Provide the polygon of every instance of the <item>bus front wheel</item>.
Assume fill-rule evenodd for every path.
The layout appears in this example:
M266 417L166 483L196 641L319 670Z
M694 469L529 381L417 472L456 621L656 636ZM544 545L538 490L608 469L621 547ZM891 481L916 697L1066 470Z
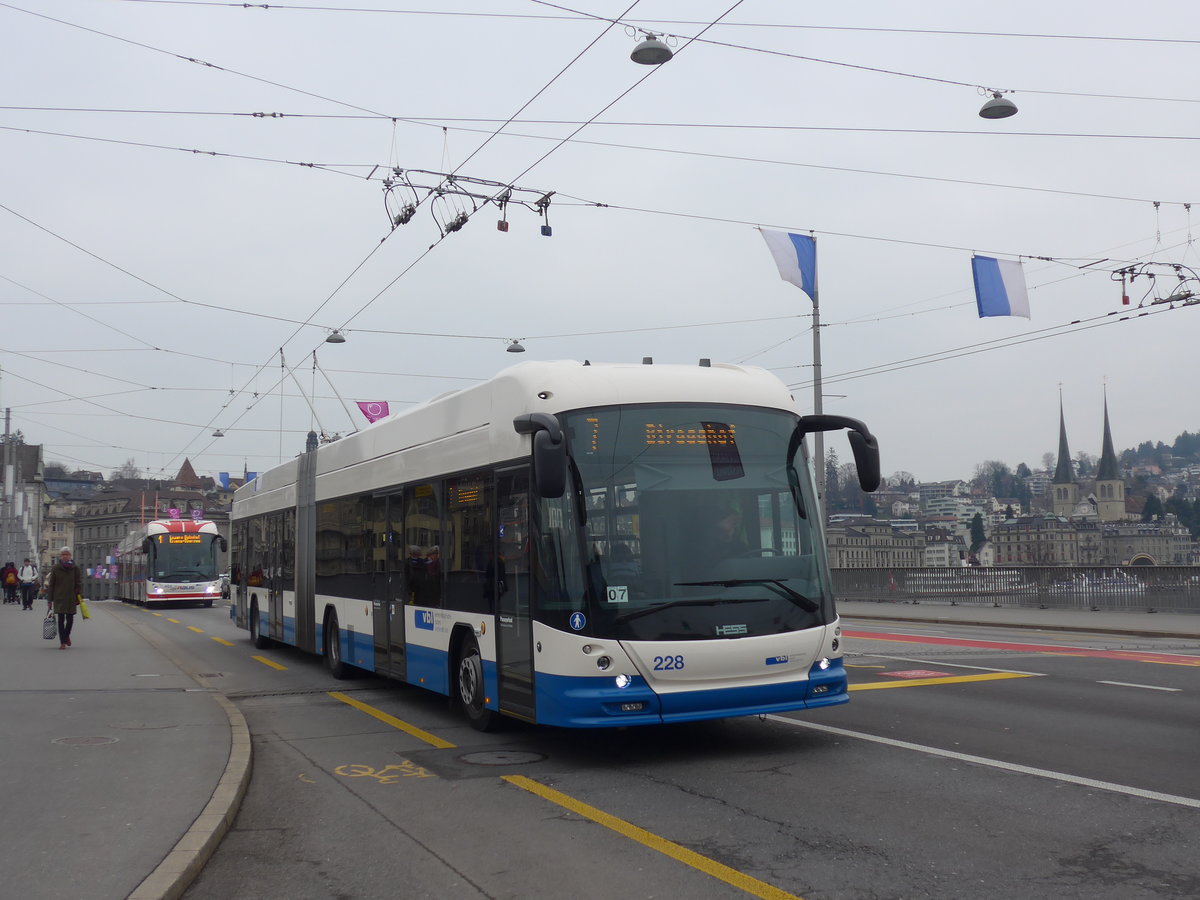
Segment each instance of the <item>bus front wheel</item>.
M489 731L495 726L496 714L486 707L481 655L475 637L470 637L464 642L458 668L458 688L461 705L470 725L478 731Z
M336 612L331 612L327 615L324 632L325 655L330 674L336 679L345 679L349 677L349 667L343 660L341 656L340 638L338 621Z

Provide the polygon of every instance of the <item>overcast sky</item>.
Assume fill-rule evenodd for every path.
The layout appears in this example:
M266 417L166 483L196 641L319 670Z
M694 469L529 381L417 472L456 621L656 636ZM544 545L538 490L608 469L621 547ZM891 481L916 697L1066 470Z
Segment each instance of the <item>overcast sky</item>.
M987 458L1037 466L1056 446L1061 389L1072 450L1099 454L1105 384L1117 449L1200 429L1194 392L1200 307L1150 306L1156 287L1139 278L1125 308L1112 269L1149 261L1200 267L1198 200L1200 5L1181 2L1074 2L821 4L721 0L564 3L585 16L531 0L451 0L423 5L374 0L244 9L240 4L138 0L0 0L0 310L0 404L49 461L109 473L131 457L147 474L174 473L187 456L200 474L264 470L301 450L308 429L344 434L366 424L354 401L389 401L392 410L483 379L520 360L727 362L766 366L792 387L801 413L813 411L811 301L780 277L756 226L816 234L826 411L862 418L879 436L885 474L907 470L923 481L967 477ZM424 199L410 223L391 230L382 180L395 166L516 185L516 201L554 192L546 216L510 203L507 234L496 229L500 210L457 197L425 198L437 175L410 175L393 200ZM1024 261L1032 318L978 318L972 289L971 252ZM633 64L628 31L597 16L672 35L677 57L659 68ZM1004 120L980 119L981 87L1008 90L1020 113ZM443 238L442 226L464 211L467 225ZM523 357L505 352L511 338L528 348ZM1160 297L1178 282L1158 279ZM336 327L347 342L324 342Z

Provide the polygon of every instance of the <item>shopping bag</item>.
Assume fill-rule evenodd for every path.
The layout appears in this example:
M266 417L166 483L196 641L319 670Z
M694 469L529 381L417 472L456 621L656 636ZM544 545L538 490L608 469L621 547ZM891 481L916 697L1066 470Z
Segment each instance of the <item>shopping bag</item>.
M80 598L78 604L80 613L83 619L90 619L90 612L86 600Z
M43 621L43 639L51 640L57 637L57 624L54 614L48 614Z

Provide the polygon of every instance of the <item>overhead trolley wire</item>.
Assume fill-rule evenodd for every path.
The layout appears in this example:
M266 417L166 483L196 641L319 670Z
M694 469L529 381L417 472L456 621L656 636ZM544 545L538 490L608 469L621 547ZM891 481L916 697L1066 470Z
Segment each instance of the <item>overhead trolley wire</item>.
M228 0L121 0L121 2L179 6L223 7L241 9L383 14L442 17L511 19L516 20L569 21L590 20L592 16L582 13L565 15L476 12L430 9L406 9L359 7L342 7L273 3L232 2ZM938 35L957 36L1132 42L1191 45L1200 43L1197 39L1039 33L857 26L819 25L794 23L721 21L721 27L767 29ZM650 19L626 18L626 22L633 24L685 25L704 25L704 20Z

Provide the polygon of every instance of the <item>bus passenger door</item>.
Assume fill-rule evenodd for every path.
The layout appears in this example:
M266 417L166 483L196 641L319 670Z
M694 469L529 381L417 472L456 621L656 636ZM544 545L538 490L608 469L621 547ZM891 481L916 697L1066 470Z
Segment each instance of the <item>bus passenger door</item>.
M404 635L402 580L403 556L401 552L403 537L402 524L403 518L402 495L398 492L387 496L377 496L373 498L372 518L378 517L382 524L380 545L375 548L372 599L373 628L376 672L382 675L403 679L406 674Z
M401 493L389 496L388 517L388 552L387 559L388 573L385 603L388 615L387 637L390 675L399 679L407 679L405 632L405 601L407 590L404 580L404 569L406 558L404 535L404 508Z
M495 562L493 569L496 623L497 663L500 709L532 721L535 712L532 655L531 587L529 573L529 519L530 477L528 467L497 472Z
M268 633L270 637L284 639L290 637L285 635L280 547L283 529L282 513L273 513L267 517L266 541L264 565L268 595Z

